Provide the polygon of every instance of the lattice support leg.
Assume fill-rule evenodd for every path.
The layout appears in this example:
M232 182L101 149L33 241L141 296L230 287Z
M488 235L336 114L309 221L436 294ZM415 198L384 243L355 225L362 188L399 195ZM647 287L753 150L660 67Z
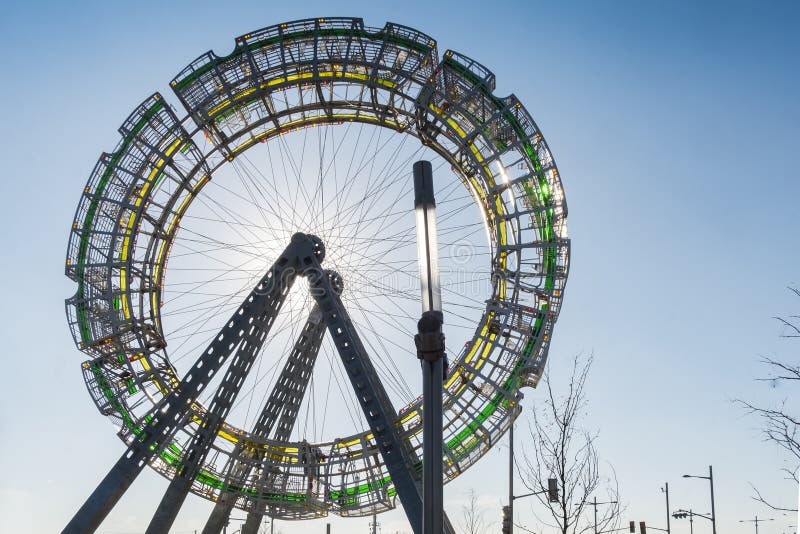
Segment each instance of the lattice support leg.
M282 303L298 272L303 266L320 261L324 256L324 246L303 235L304 239L294 239L285 251L233 315L226 325L181 381L180 385L162 400L151 419L64 529L64 534L81 534L94 532L130 486L147 463L168 444L177 427L194 402L240 343L249 326L249 322L265 301Z
M326 328L317 304L315 304L293 348L252 432L257 439L266 439L274 429L274 440L283 441L289 440L311 376ZM227 491L232 481L245 479L249 473L253 462L231 460L226 483L203 530L203 534L218 534L227 523L236 500L235 492ZM237 445L237 449L232 456L237 459L241 455L251 455L247 460L261 460L255 452L245 451L241 445ZM265 506L259 506L258 511L250 513L257 528L263 516ZM265 467L264 476L269 471ZM248 532L244 526L242 532Z

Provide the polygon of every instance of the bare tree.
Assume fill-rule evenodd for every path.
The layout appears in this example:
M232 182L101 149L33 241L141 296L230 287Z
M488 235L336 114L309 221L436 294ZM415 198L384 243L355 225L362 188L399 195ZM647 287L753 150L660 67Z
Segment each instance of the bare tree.
M464 534L484 534L487 530L487 525L484 516L484 512L479 508L477 496L474 489L470 489L466 503L462 506L462 519L461 526Z
M765 440L774 444L788 453L790 467L782 469L787 479L792 480L799 484L800 464L800 414L790 412L787 407L787 399L785 398L773 406L758 406L740 399L736 401L749 412L760 419ZM786 383L796 394L800 381L800 359L795 358L795 362L786 362L764 357L761 362L768 368L768 375L757 380L770 382L773 387ZM784 329L783 338L800 338L800 316L793 315L788 317L776 317ZM798 511L794 508L778 505L766 498L757 488L753 487L754 499L777 511ZM800 288L788 287L791 292L800 298Z
M562 390L552 376L549 365L543 378L544 388L544 399L540 400L532 412L531 443L524 451L523 460L524 464L520 470L524 484L531 492L541 492L536 496L547 511L547 517L538 519L547 526L558 529L562 534L576 534L588 531L603 532L615 527L620 515L617 479L602 476L595 444L598 432L585 429L581 424L588 402L585 395L585 387L593 357L574 357L571 373L563 394L556 393ZM557 502L550 502L547 492L547 478L555 478L558 482L559 493ZM596 524L592 503L595 498L600 502L618 501L616 503L597 506Z

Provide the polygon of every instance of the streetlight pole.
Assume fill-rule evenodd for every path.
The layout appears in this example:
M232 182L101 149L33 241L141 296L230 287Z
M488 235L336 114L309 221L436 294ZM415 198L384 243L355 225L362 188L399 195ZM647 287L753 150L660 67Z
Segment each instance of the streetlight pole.
M510 420L509 441L509 478L508 482L509 488L508 487L509 495L509 515L511 519L508 534L513 534L513 521L514 499L513 481L514 475L514 424L513 415L508 416Z
M712 465L709 465L709 480L710 484L711 504L711 508L712 526L713 534L716 534L715 507L714 489L713 476L713 470Z
M716 534L715 507L714 491L713 476L713 469L711 465L709 465L709 476L692 475L684 474L682 478L694 478L705 479L709 480L710 484L711 504L711 515L710 519L712 523L712 530L713 534Z
M443 534L443 471L442 452L443 430L442 396L445 353L444 336L442 332L443 316L441 306L441 295L438 260L438 248L432 168L430 161L416 161L413 166L416 223L422 299L422 316L418 323L418 333L415 337L418 358L421 360L423 373L423 521L422 534Z
M669 493L669 487L668 482L665 482L665 486L661 489L665 493L666 501L666 508L667 528L666 530L667 534L671 534L670 527L670 516Z
M773 518L763 519L759 519L757 515L756 515L754 519L750 520L739 520L740 523L748 523L746 522L754 523L755 527L755 534L758 534L758 524L762 522L771 521L775 520Z

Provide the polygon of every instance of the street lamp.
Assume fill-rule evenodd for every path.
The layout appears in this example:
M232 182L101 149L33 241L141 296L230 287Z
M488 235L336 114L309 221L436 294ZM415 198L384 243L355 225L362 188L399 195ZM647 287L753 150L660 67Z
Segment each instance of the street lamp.
M759 519L757 515L756 515L754 519L748 520L739 520L740 523L754 523L755 527L755 534L758 534L758 524L762 522L769 521L773 521L775 520L771 518L765 519Z
M709 476L692 475L684 474L682 478L694 478L705 479L709 480L710 484L711 504L711 516L712 528L713 534L716 534L715 509L714 495L713 474L713 469L711 465L709 465Z
M418 254L420 273L422 303L423 313L431 311L441 313L441 295L438 254L438 243L435 208L436 206L433 187L432 165L427 161L417 161L413 167L415 194L415 206Z
M416 220L422 303L422 316L418 323L418 333L415 337L418 358L421 360L423 375L423 517L422 534L441 534L443 529L443 484L442 451L443 430L442 393L445 364L445 353L444 336L442 332L443 316L441 308L441 294L438 258L438 249L432 169L430 161L416 161L413 166Z

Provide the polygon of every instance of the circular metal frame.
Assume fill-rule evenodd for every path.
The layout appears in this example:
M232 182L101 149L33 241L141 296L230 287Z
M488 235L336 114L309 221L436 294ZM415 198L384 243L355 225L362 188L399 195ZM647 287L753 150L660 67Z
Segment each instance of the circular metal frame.
M99 410L117 425L120 437L130 444L157 404L179 381L169 358L160 318L161 295L170 251L183 215L217 169L257 144L302 127L353 121L376 125L414 136L450 162L483 215L492 250L492 294L471 339L451 366L444 392L445 477L449 481L477 461L500 438L518 412L521 386L535 386L542 372L567 279L569 255L564 194L554 160L533 119L514 96L495 97L495 75L474 60L448 49L440 59L435 41L419 31L389 22L382 28L365 27L361 18L306 19L272 26L239 37L230 56L205 53L179 73L170 84L187 115L181 119L158 92L137 107L120 128L121 140L113 152L102 154L81 196L68 246L65 274L77 283L77 293L66 301L68 320L77 346L90 358L82 364L87 387ZM237 441L254 439L247 431L225 424L191 491L216 501L223 486L238 490L236 506L249 511L266 502L273 516L298 519L328 514L367 515L394 507L392 482L382 466L370 431L321 443L258 442L282 476L274 477L233 480L227 471ZM191 436L204 406L193 404L194 415L150 464L168 478ZM413 448L421 452L420 400L401 408L397 423ZM308 449L324 452L312 466ZM202 151L198 140L209 139L213 149Z

